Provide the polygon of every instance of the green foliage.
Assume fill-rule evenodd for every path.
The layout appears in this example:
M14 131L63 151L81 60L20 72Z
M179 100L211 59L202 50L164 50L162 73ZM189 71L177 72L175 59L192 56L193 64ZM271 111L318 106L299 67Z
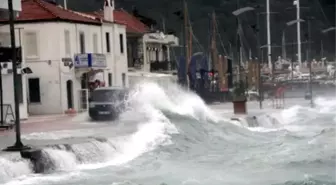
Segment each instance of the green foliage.
M246 94L246 90L244 81L240 80L241 81L238 81L234 83L233 94L234 97L244 97L246 96L245 92Z

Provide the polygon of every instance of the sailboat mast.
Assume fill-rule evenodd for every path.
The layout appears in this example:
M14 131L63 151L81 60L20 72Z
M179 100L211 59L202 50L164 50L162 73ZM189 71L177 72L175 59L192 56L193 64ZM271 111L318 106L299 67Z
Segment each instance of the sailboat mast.
M184 43L185 61L185 79L185 84L187 87L189 86L188 71L190 59L189 56L189 49L188 44L189 46L188 38L189 40L188 31L188 20L187 5L186 0L183 0L183 10L184 28L184 39L185 39Z
M212 63L213 61L212 69L216 70L218 67L218 61L217 50L216 45L217 47L216 40L216 29L215 24L216 18L215 13L213 10L212 17L212 36L211 41L212 45L211 43L212 57Z
M193 37L192 32L192 28L189 22L189 31L188 29L189 33L189 43L188 47L189 51L189 60L191 60L192 52L192 39L193 41L192 37L193 39L192 35Z

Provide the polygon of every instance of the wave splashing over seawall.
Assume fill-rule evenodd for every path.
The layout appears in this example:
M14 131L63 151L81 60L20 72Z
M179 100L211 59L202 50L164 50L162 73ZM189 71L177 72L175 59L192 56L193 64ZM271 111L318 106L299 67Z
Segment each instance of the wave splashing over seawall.
M0 163L8 166L3 169L0 165L1 181L9 184L40 184L47 185L94 184L109 185L113 184L152 185L200 184L205 185L210 184L214 185L231 184L241 185L250 184L269 185L281 184L335 184L334 167L335 163L334 132L335 105L331 100L319 99L315 101L316 105L314 109L298 105L281 111L271 111L257 115L257 127L248 126L248 120L242 124L235 123L228 117L221 116L212 110L193 92L186 91L173 83L163 87L154 82L142 82L132 89L128 102L129 106L126 112L121 115L119 121L111 123L111 127L117 124L120 133L129 126L134 127L134 132L122 135L113 135L106 129L107 134L101 137L89 137L87 141L50 146L42 150L41 154L45 160L40 165L40 171L44 173L38 177L29 173L37 171L36 164L18 157L0 156ZM17 165L21 168L16 169L11 165ZM100 136L104 133L99 131Z

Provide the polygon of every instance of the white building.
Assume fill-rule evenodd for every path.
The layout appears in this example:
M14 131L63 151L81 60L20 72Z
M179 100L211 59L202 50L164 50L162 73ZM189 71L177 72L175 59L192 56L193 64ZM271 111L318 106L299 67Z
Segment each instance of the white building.
M139 80L145 80L150 79L157 82L161 84L167 84L167 82L177 82L177 69L176 60L174 56L170 56L174 53L169 50L173 47L178 46L178 38L173 35L166 35L163 33L158 31L156 32L151 32L143 34L138 40L137 45L128 44L129 56L128 54L129 70L128 74L129 76L129 82L131 86L139 82ZM128 40L132 40L132 36L128 36ZM138 59L133 59L135 55ZM133 56L129 54L133 52Z
M170 48L178 46L179 42L178 38L176 36L169 34L164 34L158 31L153 31L136 17L126 11L122 9L118 9L120 10L115 10L113 14L115 23L124 24L127 26L126 32L127 40L127 49L128 71L128 77L130 86L135 84L139 81L145 79L149 79L159 81L166 81L167 78L176 81L177 78L176 73L176 61ZM98 17L102 17L104 12L102 11L92 13Z
M7 61L8 57L4 56L12 52L9 50L6 51L6 48L9 49L10 44L9 43L9 39L8 35L4 35L0 33L0 59L1 63L0 67L1 75L2 79L1 79L3 90L2 98L3 102L2 108L3 106L3 119L6 121L10 121L14 120L14 94L13 79L12 70L13 64ZM21 67L17 67L20 68L17 70L19 75L18 82L19 91L20 113L20 119L24 119L28 117L27 111L26 88L26 84L24 80L25 79L23 74L21 74ZM8 0L4 0L0 2L0 18L4 19L8 18ZM21 10L21 0L13 0L13 9L15 14L18 14ZM1 30L4 24L0 24L0 28ZM7 42L3 44L2 40L7 40ZM17 37L16 41L17 45L19 43Z
M108 3L104 8L104 18L97 19L97 17L68 10L54 4L49 3L42 0L26 0L22 2L22 11L17 19L15 26L16 30L17 45L22 45L23 64L32 69L33 73L24 75L23 82L23 100L28 102L27 114L25 114L22 107L21 115L54 114L63 113L66 109L73 108L79 111L87 108L87 103L89 83L92 74L101 73L102 75L99 79L104 81L105 85L116 86L128 86L127 72L126 25L114 23L113 13L114 7L114 2ZM0 42L4 45L9 45L9 28L6 22L0 22ZM4 80L4 87L9 87L9 80ZM14 93L11 91L5 91L4 97Z

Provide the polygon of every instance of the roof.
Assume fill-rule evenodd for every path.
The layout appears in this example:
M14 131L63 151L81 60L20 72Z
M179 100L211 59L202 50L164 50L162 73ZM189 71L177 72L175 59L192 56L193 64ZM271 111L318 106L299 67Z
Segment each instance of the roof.
M145 33L149 31L149 27L147 26L134 16L126 11L122 9L118 10L114 10L113 14L114 20L115 23L126 25L126 29L127 33L141 33L141 34ZM92 14L99 17L103 17L103 11L97 11L99 12L95 12Z
M120 10L115 10L114 13L114 18L115 22L126 25L126 31L132 33L145 33L149 31L149 27L147 26L134 16L122 9Z
M23 22L21 23L30 22L53 21L65 21L82 23L87 24L101 24L101 21L99 20L94 16L66 9L60 6L41 0L22 0L22 10L23 11L19 12L19 16L16 18L16 22ZM0 22L7 22L7 20L0 20Z

